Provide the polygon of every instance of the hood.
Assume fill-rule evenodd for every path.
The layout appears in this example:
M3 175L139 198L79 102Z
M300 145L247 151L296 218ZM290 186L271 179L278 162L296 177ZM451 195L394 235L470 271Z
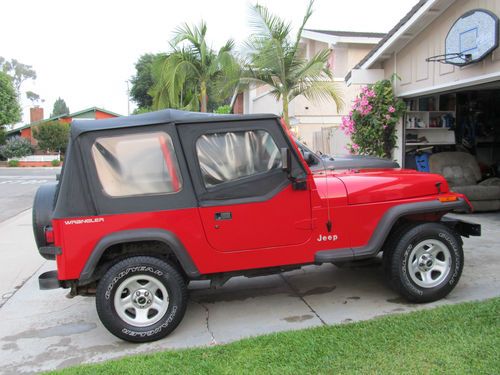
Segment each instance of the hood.
M361 204L404 199L415 198L424 196L435 195L441 192L448 192L449 188L445 179L440 175L414 171L415 170L364 170L360 171L351 171L341 174L336 175L344 184L346 188L348 196L348 204Z

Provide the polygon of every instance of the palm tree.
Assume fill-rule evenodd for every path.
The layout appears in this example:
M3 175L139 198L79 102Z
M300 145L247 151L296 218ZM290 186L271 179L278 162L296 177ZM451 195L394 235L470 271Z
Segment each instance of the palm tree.
M232 87L238 81L235 77L241 69L232 53L235 43L230 39L216 52L207 45L206 37L207 27L203 20L199 26L190 27L187 23L178 27L171 42L172 51L167 54L155 64L154 73L157 79L155 84L151 91L153 99L153 107L157 109L167 107L184 108L206 112L208 105L209 95L224 99L231 95Z
M289 103L298 96L302 95L311 101L324 100L332 100L338 109L342 107L343 102L339 95L338 90L332 80L332 73L326 66L330 53L328 49L322 50L309 59L304 58L300 46L300 41L303 30L312 13L312 6L315 0L311 0L309 4L301 25L294 40L291 37L291 25L275 15L271 14L267 8L258 4L251 7L252 11L251 25L254 32L246 44L250 51L246 81L268 84L272 88L271 92L277 100L282 100L284 121L289 125Z

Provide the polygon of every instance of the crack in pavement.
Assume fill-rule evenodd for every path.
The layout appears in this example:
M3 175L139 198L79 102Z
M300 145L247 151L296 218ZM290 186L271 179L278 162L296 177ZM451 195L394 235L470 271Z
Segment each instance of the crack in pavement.
M3 294L0 298L0 309L24 286L25 285L27 281L31 279L34 275L38 273L40 269L44 266L46 262L43 262L35 271L35 272L23 280L22 280L20 284L16 285L13 290L7 292ZM18 274L19 275L20 271Z
M195 300L192 299L193 302L198 304L205 309L206 313L206 328L211 338L210 346L211 345L215 345L218 343L217 342L211 329L210 328L209 320L210 316L210 313L208 307L204 304Z
M286 278L283 274L279 274L279 275L288 287L310 310L320 321L322 324L326 326L327 324L315 310L293 286Z

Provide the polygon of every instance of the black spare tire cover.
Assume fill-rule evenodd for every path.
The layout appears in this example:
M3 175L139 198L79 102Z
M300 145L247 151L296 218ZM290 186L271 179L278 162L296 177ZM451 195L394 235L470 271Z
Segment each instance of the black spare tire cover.
M57 188L57 183L53 183L51 184L46 184L39 187L35 195L32 212L32 222L34 235L37 246L39 248L47 245L44 229L51 224L51 222L54 209L56 192Z

